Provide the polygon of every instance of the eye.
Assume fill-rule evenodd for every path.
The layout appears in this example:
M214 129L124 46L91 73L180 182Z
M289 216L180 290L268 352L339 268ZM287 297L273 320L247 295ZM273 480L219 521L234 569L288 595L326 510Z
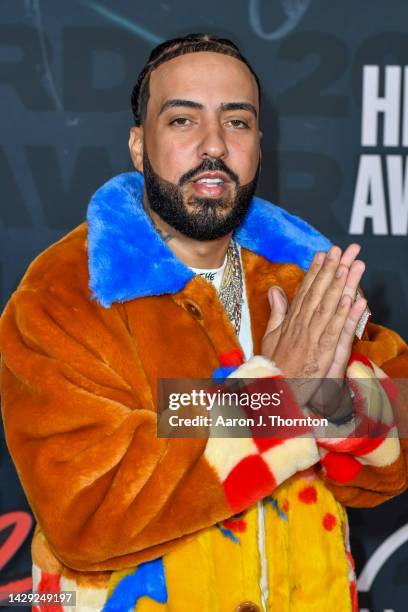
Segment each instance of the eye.
M229 123L234 127L240 129L245 129L249 127L247 123L243 120L237 119L233 119L228 122Z
M183 127L188 125L190 121L190 120L185 117L178 117L170 121L170 125L174 125Z

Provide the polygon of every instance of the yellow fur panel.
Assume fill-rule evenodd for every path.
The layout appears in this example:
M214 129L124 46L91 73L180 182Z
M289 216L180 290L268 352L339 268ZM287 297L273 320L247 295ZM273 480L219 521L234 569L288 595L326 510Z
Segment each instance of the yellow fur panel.
M344 510L320 480L295 477L280 487L267 504L267 552L269 561L269 609L284 612L351 612L351 601L349 587L349 581L352 576L346 554L347 519Z

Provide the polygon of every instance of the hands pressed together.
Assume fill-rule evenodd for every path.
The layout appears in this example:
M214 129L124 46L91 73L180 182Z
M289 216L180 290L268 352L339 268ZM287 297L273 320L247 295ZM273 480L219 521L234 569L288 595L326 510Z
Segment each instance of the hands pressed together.
M366 306L366 300L361 297L355 300L356 292L365 269L364 262L356 259L361 247L357 244L351 244L343 253L338 246L333 246L327 253L317 252L290 306L284 293L278 286L271 287L268 295L271 306L271 314L262 343L262 355L274 361L286 378L307 381L307 385L302 385L301 401L303 405L314 398L323 378L343 380L351 352L357 326Z

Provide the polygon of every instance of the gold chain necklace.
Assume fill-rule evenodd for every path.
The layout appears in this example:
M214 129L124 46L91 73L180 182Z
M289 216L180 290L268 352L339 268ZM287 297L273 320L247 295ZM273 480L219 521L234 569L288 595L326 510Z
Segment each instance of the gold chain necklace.
M235 242L231 240L227 250L226 263L222 279L220 288L218 292L219 298L223 305L231 322L235 329L237 337L240 331L242 314L243 286L243 281L242 268L238 248Z

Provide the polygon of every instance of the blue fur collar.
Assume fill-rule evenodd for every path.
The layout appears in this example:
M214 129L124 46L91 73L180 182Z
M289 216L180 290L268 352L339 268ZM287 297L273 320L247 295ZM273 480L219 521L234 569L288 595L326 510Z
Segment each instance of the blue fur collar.
M110 307L112 303L128 301L140 297L179 292L195 274L177 258L162 240L146 214L142 205L143 176L135 171L116 176L103 185L93 196L88 207L88 243L90 287L94 296L103 307ZM265 200L254 197L247 217L235 233L235 238L241 246L258 254L273 262L294 263L306 270L316 250L327 250L331 243L307 223Z

